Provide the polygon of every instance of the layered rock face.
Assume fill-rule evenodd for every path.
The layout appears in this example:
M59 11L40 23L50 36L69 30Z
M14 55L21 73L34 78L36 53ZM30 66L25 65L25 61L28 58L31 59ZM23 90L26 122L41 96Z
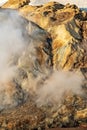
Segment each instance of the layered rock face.
M76 5L72 5L68 4L65 6L57 2L51 2L44 5L38 6L34 6L26 5L29 1L24 2L20 1L15 4L10 1L1 7L4 8L11 8L11 10L7 10L1 9L0 13L3 18L3 22L5 21L4 17L6 14L9 20L10 18L10 12L12 12L12 9L16 9L19 11L19 15L17 11L17 17L21 17L24 21L21 26L20 20L17 21L17 28L22 29L24 41L26 41L26 45L20 54L12 56L9 61L10 66L15 65L17 68L15 76L13 77L7 85L8 90L5 90L4 95L8 93L9 97L12 99L10 103L5 104L1 110L1 116L0 118L1 128L6 129L21 129L25 130L32 129L41 129L61 127L87 127L87 101L86 97L87 91L87 13L80 10ZM81 76L81 78L77 77L75 80L76 75L72 76L71 72ZM38 106L38 97L40 97L39 100L41 103ZM59 91L60 93L54 93L54 89L56 89L55 91ZM74 82L76 82L76 86L78 89L75 89ZM60 72L59 74L55 74L56 71ZM62 96L60 96L61 91L62 89ZM56 75L54 79L52 75ZM81 88L80 92L79 92L79 88ZM15 104L12 106L13 102ZM9 12L8 14L5 12ZM62 71L64 71L62 75ZM59 88L57 89L57 85ZM80 93L82 91L84 93ZM65 73L68 72L68 74ZM82 80L82 82L79 81ZM46 103L41 102L46 102Z
M86 26L86 23L82 21L87 19L87 15L85 12L83 13L74 5L66 5L64 8L64 6L60 4L55 2L51 2L41 7L36 7L38 8L32 11L29 11L29 13L25 14L26 18L27 18L32 21L36 23L41 27L51 34L52 40L53 57L53 61L54 69L62 69L69 70L75 68L79 69L80 68L84 66L85 68L87 65L86 61L87 59L87 58L84 51L81 46L84 43L81 43L84 36L85 34L86 36L86 27L85 30L83 31L81 30L83 25L83 29L85 25ZM23 8L19 10L22 12L23 12ZM85 56L85 61L84 59Z

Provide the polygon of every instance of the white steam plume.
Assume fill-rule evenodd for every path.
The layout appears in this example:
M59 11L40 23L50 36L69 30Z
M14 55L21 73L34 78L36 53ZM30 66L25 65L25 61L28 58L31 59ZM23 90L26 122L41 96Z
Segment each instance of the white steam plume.
M48 33L33 23L28 21L20 16L19 16L17 11L9 10L10 9L3 10L5 9L0 9L0 109L12 107L18 106L20 102L22 102L26 97L28 91L29 93L34 89L32 88L36 88L37 84L39 79L36 80L35 84L33 84L32 79L31 81L32 76L30 76L30 72L40 76L40 81L41 79L41 77L39 72L40 67L39 63L37 63L39 57L37 54L38 52L37 48L43 44L45 44L47 36ZM26 73L27 77L26 79L22 78L24 73ZM42 69L46 68L44 64L46 63L44 63ZM23 83L24 80L24 85ZM26 81L26 86L25 84Z
M23 50L26 45L23 35L23 30L21 29L22 27L22 23L24 22L22 18L18 16L16 11L11 12L13 13L9 12L6 13L6 10L5 12L1 11L0 14L0 80L1 82L3 78L3 80L8 80L9 76L11 79L13 76L13 69L15 69L15 64L14 66L10 66L9 64L10 60L11 57L15 55L17 56L17 55L21 54L22 48ZM9 72L10 70L10 74Z
M82 93L82 87L81 87L83 80L82 76L79 76L79 75L72 72L65 72L61 71L59 72L55 72L47 79L42 87L38 90L37 94L38 96L37 101L36 101L39 106L44 105L48 105L46 104L52 103L53 105L60 104L60 103L62 100L63 99L68 95L74 94L81 95L82 95L83 91Z
M23 35L23 30L25 22L26 23L24 19L23 21L23 18L19 16L17 12L15 11L6 10L0 9L0 108L7 104L7 105L12 104L13 106L15 105L13 100L11 96L11 92L13 94L14 92L12 91L16 89L11 87L14 86L10 84L11 80L12 80L16 73L17 68L16 66L17 62L16 64L16 57L17 59L18 55L21 55L22 50L23 50L25 46L26 48L27 42L26 44L27 40L26 41ZM15 56L15 61L14 59ZM9 91L11 90L12 92Z

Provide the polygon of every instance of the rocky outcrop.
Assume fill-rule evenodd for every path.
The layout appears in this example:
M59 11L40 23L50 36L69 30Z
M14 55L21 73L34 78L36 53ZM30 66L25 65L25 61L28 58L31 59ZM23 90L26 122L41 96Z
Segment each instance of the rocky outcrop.
M83 38L86 39L87 39L87 20L83 22L82 26L83 34Z
M34 6L26 5L19 9L19 10L24 17L31 21L32 21L37 24L44 29L51 35L52 41L52 45L53 61L53 65L54 69L58 69L71 70L75 69L76 71L77 69L80 70L81 68L85 68L87 67L87 63L86 61L87 57L85 52L82 46L85 46L83 41L85 40L82 40L87 38L86 34L87 28L86 30L87 21L86 23L87 17L87 13L83 11L79 10L79 8L75 5L71 5L69 4L65 5L65 6L57 2L50 2L42 6Z
M43 6L39 7L36 8L34 12L34 7L32 11L28 13L24 16L28 19L36 23L41 27L51 34L52 40L53 63L54 69L60 69L71 70L75 68L77 69L77 68L79 69L83 67L87 67L86 56L83 48L81 47L83 43L82 42L83 36L85 39L86 35L86 22L85 22L83 21L87 19L87 15L84 11L83 13L79 10L77 6L68 4L65 6L60 4L60 3L55 2L51 2ZM20 11L23 12L23 8L21 8ZM82 27L83 25L83 29L82 31ZM85 59L84 61L84 57L85 55ZM29 6L28 8L30 8Z
M8 8L17 9L26 5L29 5L27 4L31 1L29 0L9 0L1 7L4 8Z

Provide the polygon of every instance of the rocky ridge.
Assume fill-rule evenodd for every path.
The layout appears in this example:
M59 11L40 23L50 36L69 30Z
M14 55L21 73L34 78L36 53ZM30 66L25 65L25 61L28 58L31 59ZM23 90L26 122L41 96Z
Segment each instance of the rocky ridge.
M29 0L10 0L6 2L2 7L4 8L8 8L17 9L22 7L26 5L29 5L27 4L31 1Z

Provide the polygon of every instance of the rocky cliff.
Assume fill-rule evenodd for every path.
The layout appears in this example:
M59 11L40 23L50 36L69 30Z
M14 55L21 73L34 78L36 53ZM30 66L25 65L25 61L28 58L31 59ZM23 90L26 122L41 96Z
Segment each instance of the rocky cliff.
M5 104L1 110L1 115L0 120L1 124L1 128L14 129L41 129L61 127L87 127L87 101L86 97L87 91L87 13L79 9L76 5L72 5L68 4L67 5L63 5L57 2L50 2L44 5L38 6L31 6L27 4L30 1L18 2L14 2L10 1L1 7L4 8L11 8L7 16L7 9L0 9L6 11L1 15L4 23L4 15L10 19L10 12L12 12L12 9L17 9L20 13L16 12L18 17L22 17L25 21L20 28L22 28L23 35L24 39L27 43L27 46L23 50L18 56L14 55L10 60L10 67L14 64L16 65L17 69L16 73L14 77L7 86L8 90L8 95L13 100L9 103ZM61 93L55 93L52 87L57 88L55 86L59 86L58 83L62 86L56 91L62 90L64 86L67 90L68 91L62 91L61 99L57 100ZM62 76L60 72L55 78L51 77L53 76L55 71L64 71ZM38 99L39 95L41 101L45 100L46 104L43 103L39 105L35 99ZM79 92L78 84L78 80L83 80L80 84L81 90L83 93ZM70 77L71 73L75 73L83 78L79 79L76 75ZM14 87L13 93L9 92L9 88L13 90ZM52 93L57 94L56 97L52 96ZM66 82L67 78L71 82ZM44 87L48 90L46 92L43 87ZM69 71L68 75L64 73ZM50 95L49 91L52 91L51 96ZM16 105L12 106L14 101ZM41 95L45 92L44 96ZM17 19L17 22L21 23ZM64 84L60 83L64 81ZM76 83L74 87L74 82ZM43 88L41 92L41 87ZM6 93L4 91L4 96ZM65 79L66 80L60 80ZM74 88L77 87L77 89ZM14 15L14 10L13 13ZM55 84L56 81L56 85Z
M87 58L83 48L81 47L83 43L82 42L84 36L86 40L86 32L83 32L87 30L85 25L87 23L83 22L87 20L87 13L85 12L82 13L75 5L68 5L64 6L60 4L55 2L51 2L41 7L36 7L38 8L32 11L28 11L30 12L24 15L26 18L36 23L41 27L51 34L52 40L52 46L53 58L53 62L54 68L59 69L63 68L64 69L69 70L74 68L78 68L87 67L87 62L86 64ZM19 11L23 12L23 9L22 7ZM85 26L85 30L84 31L84 26ZM26 12L27 11L24 11L25 14ZM85 61L84 59L85 56ZM83 66L82 64L83 61ZM29 6L28 7L29 9Z

